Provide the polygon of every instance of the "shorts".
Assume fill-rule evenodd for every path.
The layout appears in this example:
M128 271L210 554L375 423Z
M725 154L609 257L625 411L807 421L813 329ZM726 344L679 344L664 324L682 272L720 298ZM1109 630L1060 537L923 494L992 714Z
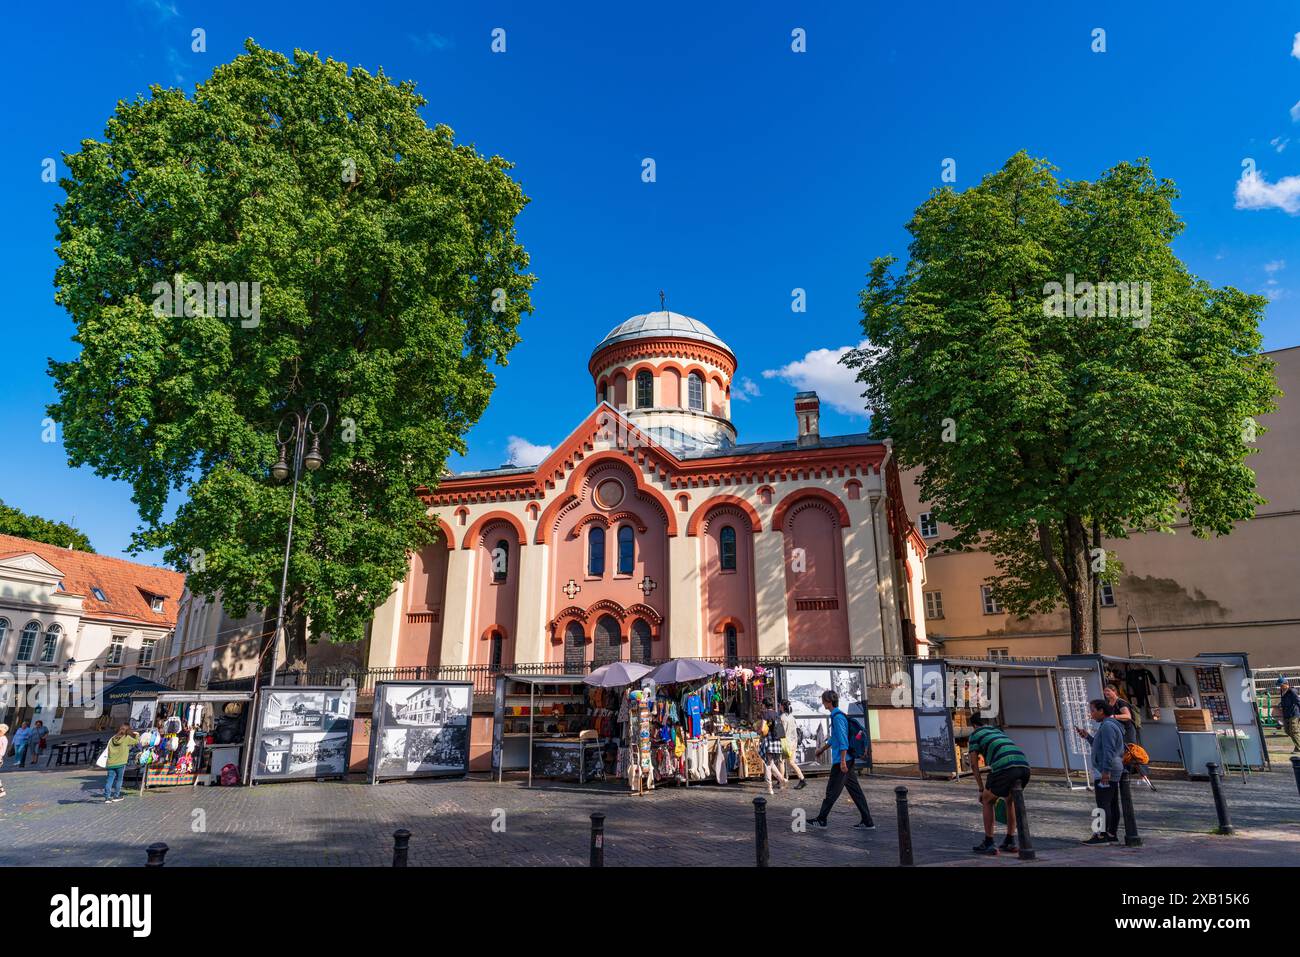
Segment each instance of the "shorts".
M1019 781L1023 787L1030 781L1030 768L1017 765L995 771L989 774L986 786L996 797L1007 798L1010 794L1013 783Z

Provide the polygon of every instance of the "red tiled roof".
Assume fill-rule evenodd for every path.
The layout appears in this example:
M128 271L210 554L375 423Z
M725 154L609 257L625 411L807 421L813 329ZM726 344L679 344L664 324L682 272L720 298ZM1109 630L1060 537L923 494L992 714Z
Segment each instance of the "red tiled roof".
M62 572L65 594L83 596L83 618L139 622L167 628L175 627L185 579L183 574L168 569L149 566L118 558L73 550L0 533L0 559L26 554L35 554ZM148 595L155 595L164 598L162 613L154 613ZM94 595L92 588L99 588L106 600L101 602Z

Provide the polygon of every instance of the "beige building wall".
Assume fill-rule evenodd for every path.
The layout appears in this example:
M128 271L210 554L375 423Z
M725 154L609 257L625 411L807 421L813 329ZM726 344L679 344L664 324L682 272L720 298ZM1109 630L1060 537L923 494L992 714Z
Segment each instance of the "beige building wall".
M1147 653L1162 657L1185 657L1211 651L1246 652L1255 667L1300 665L1300 346L1269 353L1282 392L1278 412L1261 418L1260 424L1270 431L1257 437L1258 452L1247 459L1257 475L1258 490L1268 501L1251 521L1239 523L1231 535L1203 540L1193 536L1187 526L1176 527L1173 534L1150 533L1105 542L1124 566L1123 576L1114 587L1115 606L1102 608L1100 650L1105 654ZM949 656L985 657L993 652L1025 657L1069 653L1068 616L1064 610L1022 620L1006 614L985 614L979 587L995 572L991 558L982 552L946 554L931 551L926 560L926 582L921 591L941 594L943 618L926 620L929 638L943 640L937 652ZM909 515L916 517L929 510L919 499L913 476L904 475L903 484ZM1134 631L1126 642L1125 625L1130 613L1142 631L1141 643ZM941 524L930 545L952 534Z

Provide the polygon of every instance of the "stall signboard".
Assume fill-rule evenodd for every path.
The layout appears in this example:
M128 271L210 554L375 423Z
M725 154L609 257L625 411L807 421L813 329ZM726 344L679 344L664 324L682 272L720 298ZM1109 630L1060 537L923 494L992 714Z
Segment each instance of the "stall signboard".
M951 775L957 772L957 766L952 716L948 706L946 688L946 666L941 662L914 662L912 680L912 702L915 719L919 769L923 775L931 773Z
M431 681L397 681L376 683L368 769L369 781L423 777L462 777L468 774L470 759L470 732L473 685L467 682Z
M823 707L821 699L823 692L833 690L839 695L839 708L860 723L864 729L869 728L866 711L866 686L864 670L859 666L827 664L781 666L781 696L790 701L797 732L793 760L804 771L830 770L831 764L830 751L825 752L819 760L816 751L830 739L830 712ZM871 754L868 734L868 751L862 766L871 767Z
M356 687L304 687L282 686L263 689L259 694L258 725L254 743L251 777L253 783L288 780L312 780L324 778L344 778L347 772L356 700Z

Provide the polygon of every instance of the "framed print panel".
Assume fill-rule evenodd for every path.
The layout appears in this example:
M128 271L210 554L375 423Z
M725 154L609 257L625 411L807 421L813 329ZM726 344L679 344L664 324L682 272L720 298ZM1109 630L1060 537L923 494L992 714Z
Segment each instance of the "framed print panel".
M368 777L371 784L381 780L421 777L462 777L468 774L470 759L470 740L473 685L467 682L431 681L377 682L372 719L372 732Z

